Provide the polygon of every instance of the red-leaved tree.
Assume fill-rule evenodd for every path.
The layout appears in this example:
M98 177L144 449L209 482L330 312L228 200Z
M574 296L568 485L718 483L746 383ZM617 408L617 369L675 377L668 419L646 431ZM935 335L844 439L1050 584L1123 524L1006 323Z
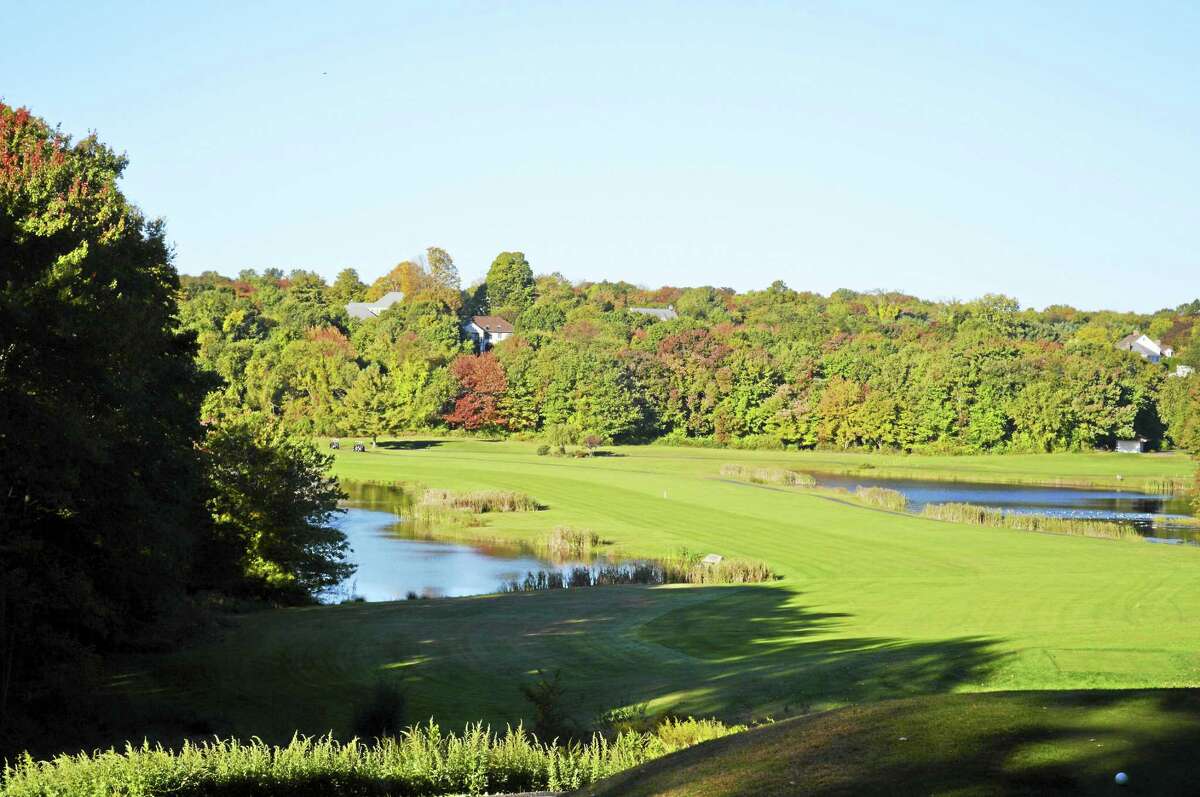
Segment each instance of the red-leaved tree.
M499 402L507 388L507 380L502 366L492 353L488 352L479 356L461 355L451 365L451 372L461 385L453 410L443 417L449 423L469 430L494 429L505 426L505 421L499 410Z

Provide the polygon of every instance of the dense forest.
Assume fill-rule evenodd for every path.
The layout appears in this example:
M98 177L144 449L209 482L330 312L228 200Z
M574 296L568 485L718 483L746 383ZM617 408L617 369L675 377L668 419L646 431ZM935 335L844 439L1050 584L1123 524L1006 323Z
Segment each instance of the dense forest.
M625 283L571 283L558 274L536 276L522 252L501 252L480 284L461 291L457 270L446 251L431 247L425 255L402 263L369 286L348 268L331 285L310 271L246 270L233 279L210 273L183 279L182 325L197 334L200 366L224 384L205 401L205 416L217 420L253 409L310 433L375 435L446 428L619 442L655 440L754 447L861 448L925 452L1042 452L1113 447L1115 440L1143 436L1151 447L1174 447L1187 432L1198 378L1173 378L1179 365L1200 366L1200 301L1146 315L1055 306L1036 312L995 294L968 302L932 302L897 293L838 291L827 297L791 289L780 280L760 292L706 287L646 289ZM462 328L477 313L502 316L516 332L480 357ZM1143 332L1175 350L1175 356L1154 364L1115 345L1132 332ZM373 318L353 319L345 312L347 302L376 299L395 290L405 298ZM674 308L666 319L630 310L637 307Z

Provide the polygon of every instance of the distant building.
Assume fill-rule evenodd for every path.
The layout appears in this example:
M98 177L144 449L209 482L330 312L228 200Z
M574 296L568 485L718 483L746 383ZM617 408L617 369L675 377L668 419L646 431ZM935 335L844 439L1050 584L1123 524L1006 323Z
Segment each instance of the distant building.
M347 312L350 317L361 320L378 316L393 305L403 300L405 293L398 291L393 291L384 295L374 302L353 302L346 305Z
M1158 363L1162 358L1173 356L1174 352L1170 347L1164 347L1158 342L1141 333L1134 333L1118 341L1117 348L1122 350L1134 352L1149 362Z
M677 319L678 315L672 305L665 308L654 308L632 307L627 308L629 312L634 313L651 316L662 321L668 321Z
M1182 378L1191 377L1195 372L1194 367L1186 365L1177 365L1175 372L1171 376Z
M473 316L468 323L464 325L464 333L475 341L477 351L482 352L486 351L497 343L510 337L513 333L513 327L509 321L499 316Z
M1135 453L1137 454L1144 453L1147 440L1143 438L1137 438L1126 440L1118 440L1116 444L1116 451L1120 453Z

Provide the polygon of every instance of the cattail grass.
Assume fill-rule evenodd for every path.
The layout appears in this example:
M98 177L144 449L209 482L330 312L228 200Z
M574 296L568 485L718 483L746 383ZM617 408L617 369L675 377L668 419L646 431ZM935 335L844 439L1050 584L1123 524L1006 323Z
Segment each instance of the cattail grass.
M861 502L869 506L896 512L902 512L906 511L908 503L907 497L899 491L880 487L858 487L853 495Z
M815 486L816 482L811 475L790 470L775 468L754 468L737 464L726 464L721 466L719 474L723 477L758 484L806 487Z
M550 534L547 540L546 547L551 558L557 561L564 561L572 559L581 560L590 559L593 555L593 551L600 546L602 541L600 535L595 532L587 530L578 530L568 527L556 527Z
M1050 517L1043 515L1005 512L1001 510L964 503L927 504L921 513L923 517L940 520L975 525L1047 533L1089 537L1140 541L1144 539L1133 526L1127 524L1084 519Z
M535 511L546 508L530 497L522 493L507 491L485 491L465 493L431 489L425 491L421 499L421 506L428 508L436 508L457 510L480 514L492 512L512 512Z

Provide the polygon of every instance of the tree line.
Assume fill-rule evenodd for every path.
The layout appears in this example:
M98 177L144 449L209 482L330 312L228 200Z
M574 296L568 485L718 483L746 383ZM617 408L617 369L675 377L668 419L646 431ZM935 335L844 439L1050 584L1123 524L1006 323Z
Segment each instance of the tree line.
M522 252L501 252L480 284L461 289L452 259L443 249L431 248L367 286L350 268L329 284L311 271L245 270L234 279L211 273L183 278L182 325L197 334L200 366L223 382L204 404L207 417L220 418L253 409L314 435L383 434L457 428L503 434L629 442L654 440L753 447L860 449L947 453L1076 451L1112 447L1117 440L1143 436L1152 447L1186 446L1189 425L1194 423L1196 377L1174 378L1177 365L1200 366L1200 300L1152 314L1083 311L1064 306L1024 310L1010 297L991 295L969 302L932 302L898 293L838 291L829 296L793 290L781 282L747 293L711 287L645 289L624 282L572 283L558 274L536 275ZM500 315L513 323L515 334L480 356L463 330L464 322L475 314ZM1175 348L1175 357L1154 364L1116 346L1121 337L1139 330ZM406 297L375 318L350 319L344 305L398 290ZM678 317L661 319L630 308L673 308Z

